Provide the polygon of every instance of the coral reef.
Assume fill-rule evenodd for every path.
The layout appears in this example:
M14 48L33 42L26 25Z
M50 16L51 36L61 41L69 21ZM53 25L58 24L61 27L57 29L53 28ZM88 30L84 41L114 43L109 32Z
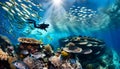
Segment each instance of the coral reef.
M69 45L73 45L78 47L82 49L82 51L78 53L76 53L76 55L78 58L83 68L84 69L97 69L95 68L100 69L100 68L103 69L110 69L110 65L113 69L115 69L113 68L118 69L114 67L117 67L118 64L114 65L114 64L113 62L115 57L113 57L114 54L111 49L106 46L105 42L103 42L103 41L96 38L84 36L76 36L70 37L72 36L60 39L60 43L61 47L66 47L66 45L69 46ZM118 59L117 63L119 61ZM94 57L94 61L93 59ZM112 58L109 58L110 57Z
M9 56L9 54L7 52L4 52L2 49L0 49L0 63L3 62L3 64L5 63L5 64L10 64L2 68L1 68L2 65L0 64L1 66L0 66L0 69L2 69L6 67L9 69L11 68L11 69L15 69L15 67L12 64L13 61L17 60L17 58L16 57ZM4 65L3 66L4 66Z
M73 36L67 37L66 38L60 39L61 48L58 48L58 51L54 52L51 45L50 44L46 44L46 45L41 42L41 44L38 40L31 38L19 38L18 41L20 42L17 49L13 49L15 48L12 46L8 46L4 49L8 50L4 52L1 48L0 51L0 62L6 62L10 65L6 68L11 69L17 69L15 68L22 69L20 68L29 69L119 69L119 64L118 66L119 60L119 59L116 53L112 50L106 46L105 42L96 38L84 36ZM3 69L5 68L5 65L0 64L2 65L0 67ZM16 50L18 50L17 54L16 51ZM94 57L94 61L93 59ZM10 52L12 53L9 53ZM112 58L109 58L110 57Z
M60 45L63 47L67 45L67 46L71 45L70 46L72 45L76 47L79 47L81 51L80 54L81 56L81 54L85 56L86 56L86 55L90 57L91 54L91 57L96 56L102 53L102 51L103 53L106 46L105 43L101 40L99 40L95 38L84 36L83 37L79 36L72 36L74 37L69 37L62 39L60 39ZM79 41L78 39L79 37ZM74 49L73 47L72 49Z
M1 50L0 48L0 60L7 60L8 59L8 55L7 52L3 52L2 48Z
M34 53L39 51L37 50L41 51L40 45L43 43L35 39L31 38L24 38L20 37L22 38L18 38L19 43L20 42L18 50L19 50L18 55L19 53L19 57L23 58L22 59L29 55L31 54L29 53Z
M18 41L22 43L35 44L41 44L39 41L31 38L18 38Z

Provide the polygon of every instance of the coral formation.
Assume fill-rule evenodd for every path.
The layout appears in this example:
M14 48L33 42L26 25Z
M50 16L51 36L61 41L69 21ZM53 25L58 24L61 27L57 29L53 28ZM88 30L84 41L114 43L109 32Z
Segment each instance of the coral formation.
M52 50L51 46L48 44L49 45L45 45L44 48L46 51L51 52Z
M18 41L22 43L35 44L41 44L39 41L32 38L18 38Z
M7 60L8 58L8 53L3 51L4 50L0 49L0 60Z
M70 37L72 36L60 40L61 48L58 48L58 51L54 52L51 45L49 44L46 45L42 43L41 45L38 40L31 38L20 38L17 40L21 43L17 46L19 47L15 50L13 46L7 46L6 50L8 51L4 52L1 48L0 51L0 58L2 61L4 60L9 62L11 69L15 69L15 67L19 68L42 69L46 68L47 69L104 69L112 69L110 68L116 69L115 60L116 55L111 49L107 48L106 43L101 40L95 38L84 36L76 36ZM16 55L15 51L17 50L19 51ZM17 63L21 65L16 65ZM7 53L10 52L11 52L11 54ZM93 59L94 57L94 61ZM109 58L110 57L112 58Z

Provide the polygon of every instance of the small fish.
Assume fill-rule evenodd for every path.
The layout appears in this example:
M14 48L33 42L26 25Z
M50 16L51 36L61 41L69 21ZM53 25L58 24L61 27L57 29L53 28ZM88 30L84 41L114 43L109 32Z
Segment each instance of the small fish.
M92 10L91 9L87 9L87 11L91 12Z
M18 2L22 2L22 0L18 0Z
M23 62L19 60L17 60L11 63L17 68L20 69L31 69L27 66L29 65L27 65Z
M27 8L29 7L24 4L21 4L22 7Z
M85 14L88 13L84 11L83 13Z
M31 6L33 5L28 5L29 8L33 7Z
M25 19L21 17L21 20L26 21Z
M47 38L52 41L54 39L49 35L48 34Z
M27 2L28 2L33 6L37 6L37 5L29 0L23 0Z
M10 9L4 6L1 7L7 12L7 13L13 17L14 16L12 12L10 12Z
M79 6L76 8L81 8Z
M8 12L9 10L7 7L3 6L2 7L3 9Z
M8 49L14 50L14 47L12 46L7 46Z
M29 15L31 14L26 8L22 7L22 8L24 11L25 12Z
M94 14L91 14L87 16L91 17L94 16L92 15Z
M37 17L37 14L31 14L32 17Z
M25 15L25 19L31 18L29 16L29 15Z
M78 9L75 9L76 12Z
M14 0L9 1L15 6L19 6L19 4Z
M44 58L45 56L46 55L40 52L35 52L37 53L31 54L31 57L36 58L34 59Z
M11 9L10 11L14 14L15 14L15 11Z
M22 50L21 53L25 55L26 55L30 53L26 50Z
M9 7L13 6L13 4L9 2L5 2Z
M74 4L72 7L76 7Z
M21 10L17 7L15 7L15 9L17 12L21 12Z

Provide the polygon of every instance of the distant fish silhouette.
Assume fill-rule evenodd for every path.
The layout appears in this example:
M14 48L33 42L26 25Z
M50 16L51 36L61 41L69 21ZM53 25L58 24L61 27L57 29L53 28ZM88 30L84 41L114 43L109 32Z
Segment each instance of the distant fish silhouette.
M46 31L47 32L46 28L48 28L49 24L45 24L44 22L41 24L36 24L36 21L31 19L27 19L28 23L33 23L35 28L38 28Z

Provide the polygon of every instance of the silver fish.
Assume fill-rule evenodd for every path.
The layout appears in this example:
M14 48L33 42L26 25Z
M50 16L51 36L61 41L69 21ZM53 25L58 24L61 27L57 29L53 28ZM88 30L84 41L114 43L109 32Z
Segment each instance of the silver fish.
M29 65L26 65L23 61L17 60L11 63L17 68L20 69L31 69L27 66Z
M25 55L26 55L30 53L26 50L22 50L21 53Z
M32 57L36 59L42 58L46 55L45 54L40 52L35 52L37 53L31 54Z

